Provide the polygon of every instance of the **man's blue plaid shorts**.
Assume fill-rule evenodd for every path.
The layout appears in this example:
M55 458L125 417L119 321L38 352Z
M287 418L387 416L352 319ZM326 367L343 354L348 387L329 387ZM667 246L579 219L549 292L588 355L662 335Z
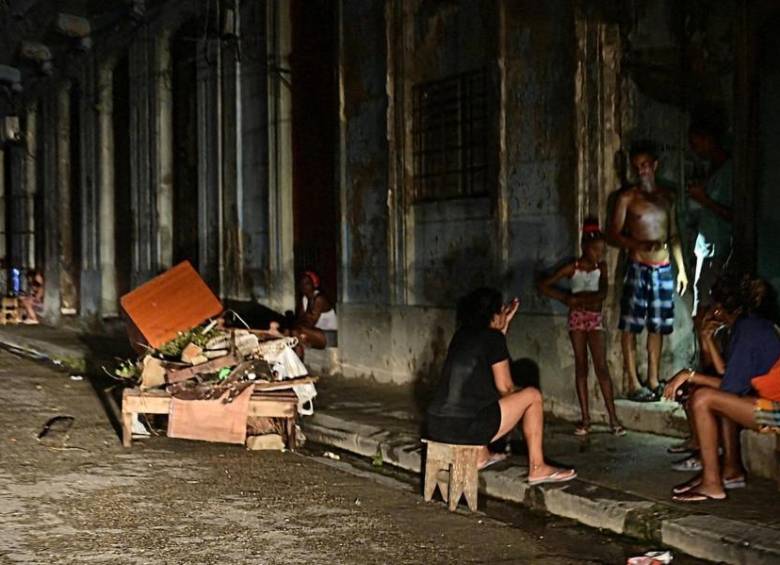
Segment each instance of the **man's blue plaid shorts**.
M671 264L655 266L629 261L627 267L623 288L619 326L619 330L641 333L645 327L651 333L669 334L673 331L674 309L674 299L675 281Z

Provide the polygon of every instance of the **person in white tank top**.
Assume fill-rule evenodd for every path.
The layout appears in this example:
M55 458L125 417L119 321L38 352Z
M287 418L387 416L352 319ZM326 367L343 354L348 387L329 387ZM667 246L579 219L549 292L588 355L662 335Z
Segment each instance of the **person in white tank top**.
M552 275L539 282L539 292L569 306L568 327L575 358L575 383L582 416L581 422L575 429L575 435L584 436L590 432L590 421L588 401L588 349L592 358L595 371L605 402L612 432L616 435L624 435L625 431L616 416L611 379L606 360L606 343L602 321L602 305L607 292L608 282L607 266L603 259L605 252L605 240L596 220L585 220L581 242L582 254L580 258L565 265ZM570 292L556 288L556 283L565 278L570 279Z
M301 294L301 301L297 308L297 321L290 334L299 339L298 355L302 358L304 349L309 347L318 349L322 349L335 344L335 333L338 328L337 316L333 306L324 294L319 291L320 277L313 271L304 271L300 277L298 287Z

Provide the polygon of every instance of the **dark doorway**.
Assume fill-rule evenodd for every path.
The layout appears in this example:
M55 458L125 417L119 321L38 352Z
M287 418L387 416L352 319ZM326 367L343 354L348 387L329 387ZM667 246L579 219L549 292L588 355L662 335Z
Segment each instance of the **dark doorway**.
M184 260L189 260L197 271L199 268L198 148L197 81L196 38L202 35L202 26L194 21L184 25L171 39L171 52L173 64L172 82L173 102L173 144L174 166L173 201L173 262L177 263Z
M321 275L323 291L333 300L338 300L337 284L339 213L336 180L337 116L335 40L336 3L330 0L293 0L291 4L292 38L291 68L292 72L292 119L294 246L296 277L302 270L313 269Z
M132 260L132 219L130 170L131 166L130 143L129 63L126 56L118 61L113 74L113 124L114 146L114 193L115 257L117 296L120 297L131 290Z

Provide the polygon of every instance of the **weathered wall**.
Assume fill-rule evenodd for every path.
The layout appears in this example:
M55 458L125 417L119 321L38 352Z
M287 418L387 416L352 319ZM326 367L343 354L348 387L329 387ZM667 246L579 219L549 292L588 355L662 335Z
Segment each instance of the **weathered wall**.
M385 89L387 55L385 40L384 3L380 1L343 0L341 8L340 55L341 168L342 255L344 264L340 286L342 301L350 303L385 303L388 294L387 229L387 185L388 163L386 124L387 100Z
M267 105L258 102L265 99L267 91L265 9L261 2L243 1L241 7L242 58L241 63L241 167L241 231L246 274L247 293L255 298L266 298L268 290L268 251L270 244L268 214L268 126Z
M510 349L514 358L527 358L539 367L541 385L546 397L575 402L571 376L573 372L571 349L565 327L565 309L560 305L540 297L535 290L535 282L540 275L576 253L576 217L574 107L575 46L574 15L567 1L540 3L528 2L507 3L505 16L507 81L506 121L507 181L509 205L509 247L510 267L508 292L521 296L522 313L509 334Z

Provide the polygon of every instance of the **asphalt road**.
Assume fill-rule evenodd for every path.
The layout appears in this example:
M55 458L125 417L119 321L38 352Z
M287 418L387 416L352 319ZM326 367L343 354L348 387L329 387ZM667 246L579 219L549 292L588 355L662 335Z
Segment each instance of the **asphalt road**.
M73 381L66 372L0 350L0 563L89 564L208 564L259 563L263 564L466 563L536 563L540 564L625 563L626 557L651 549L569 522L489 500L486 514L449 513L442 504L424 504L412 477L377 474L359 463L325 460L316 446L302 453L252 452L238 446L199 443L158 437L136 442L130 450L122 448L110 417L89 380ZM72 416L72 422L61 420L41 439L36 438L45 423L54 416ZM674 564L699 562L678 555Z

